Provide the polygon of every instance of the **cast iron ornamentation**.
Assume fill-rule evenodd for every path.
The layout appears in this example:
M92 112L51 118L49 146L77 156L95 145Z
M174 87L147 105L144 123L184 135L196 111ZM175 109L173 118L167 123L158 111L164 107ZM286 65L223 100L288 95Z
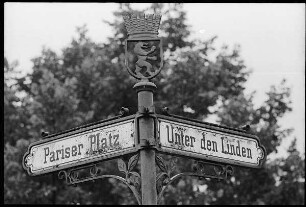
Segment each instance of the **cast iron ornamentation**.
M138 153L129 158L128 165L120 158L118 160L118 170L126 175L123 177L115 175L108 175L102 174L103 170L102 168L97 166L96 164L87 166L69 169L60 171L58 174L59 179L65 179L67 185L71 185L75 186L80 183L91 181L93 182L98 179L107 178L113 178L119 180L127 185L134 195L139 205L141 204L141 193L140 195L141 181L140 176L137 172L133 171L138 162L139 158L139 153Z
M185 172L179 173L173 176L175 169L177 165L176 163L178 158L171 158L167 165L161 156L156 155L156 164L160 170L160 173L157 174L156 185L158 197L157 201L160 203L164 192L168 185L169 185L174 181L183 176L192 176L207 180L208 179L217 179L218 181L226 179L233 175L234 171L233 167L229 165L225 165L212 163L208 162L194 160L194 163L191 172Z
M146 16L148 17L145 17L145 14L141 14L137 17L138 16L135 14L130 15L128 14L123 16L125 23L126 28L128 32L128 35L141 35L145 33L147 34L158 35L158 31L161 19L161 15L157 14L155 15L151 14Z

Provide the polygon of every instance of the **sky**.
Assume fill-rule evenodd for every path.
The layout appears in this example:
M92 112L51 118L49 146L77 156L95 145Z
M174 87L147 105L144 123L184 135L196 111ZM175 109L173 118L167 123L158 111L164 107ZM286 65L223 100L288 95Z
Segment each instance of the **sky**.
M247 94L256 91L254 99L255 107L260 106L267 98L266 94L272 85L279 85L282 79L287 79L287 85L291 87L292 91L291 97L293 110L280 119L280 125L285 128L294 128L293 134L285 140L278 149L279 153L275 156L285 156L288 146L293 138L297 137L298 151L305 153L305 4L297 3L267 4L263 3L253 4L220 4L186 3L183 7L187 13L187 21L192 32L191 38L208 39L216 35L218 36L215 45L218 50L224 43L232 49L235 44L239 44L241 48L241 56L247 67L253 71L245 85ZM4 54L10 63L16 60L20 63L17 68L24 74L32 72L32 64L31 59L40 55L43 47L49 48L56 52L60 55L63 48L69 45L73 37L76 37L76 27L86 24L88 29L88 36L97 43L105 42L113 33L111 29L103 20L111 21L115 18L112 13L120 7L115 3L5 3L4 18ZM139 3L130 5L135 9L145 9L151 4ZM213 117L210 121L214 121Z

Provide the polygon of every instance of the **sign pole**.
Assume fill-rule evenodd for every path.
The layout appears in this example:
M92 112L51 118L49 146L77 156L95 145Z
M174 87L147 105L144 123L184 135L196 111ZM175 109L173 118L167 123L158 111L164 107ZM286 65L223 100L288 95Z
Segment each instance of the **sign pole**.
M139 133L139 143L141 148L140 152L141 170L141 181L142 203L144 205L157 205L156 177L155 162L155 149L150 147L155 145L154 128L154 121L152 117L143 115L150 112L153 108L153 93L156 88L155 84L151 82L146 81L142 81L136 84L135 84L134 88L137 92L138 96L138 113L140 114L139 119L139 127L138 125Z

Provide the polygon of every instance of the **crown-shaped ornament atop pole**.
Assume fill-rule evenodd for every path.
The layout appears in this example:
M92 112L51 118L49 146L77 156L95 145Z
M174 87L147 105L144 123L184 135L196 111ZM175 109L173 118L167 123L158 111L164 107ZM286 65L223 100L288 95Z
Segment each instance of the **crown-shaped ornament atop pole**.
M123 16L125 23L126 28L128 32L129 38L130 39L142 37L146 37L157 38L159 28L161 19L161 15L159 14L151 14L145 15L144 13L142 14L127 14Z

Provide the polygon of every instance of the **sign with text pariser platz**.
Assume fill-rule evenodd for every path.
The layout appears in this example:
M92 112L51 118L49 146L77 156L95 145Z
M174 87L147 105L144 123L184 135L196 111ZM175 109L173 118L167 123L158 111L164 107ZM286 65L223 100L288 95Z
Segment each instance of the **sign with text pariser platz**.
M103 160L107 160L111 158L115 158L119 156L137 151L136 146L136 142L134 134L134 124L135 114L127 117L112 120L87 126L79 127L81 129L74 129L57 134L48 136L46 139L33 143L29 146L28 150L23 159L23 166L27 171L29 175L36 175L43 174L68 168L96 162Z
M159 151L169 154L175 154L191 158L202 159L215 162L241 166L255 168L259 168L261 167L266 156L265 149L260 144L258 137L254 135L246 133L241 130L210 124L202 122L196 122L184 119L180 119L161 115L158 115L158 123Z

